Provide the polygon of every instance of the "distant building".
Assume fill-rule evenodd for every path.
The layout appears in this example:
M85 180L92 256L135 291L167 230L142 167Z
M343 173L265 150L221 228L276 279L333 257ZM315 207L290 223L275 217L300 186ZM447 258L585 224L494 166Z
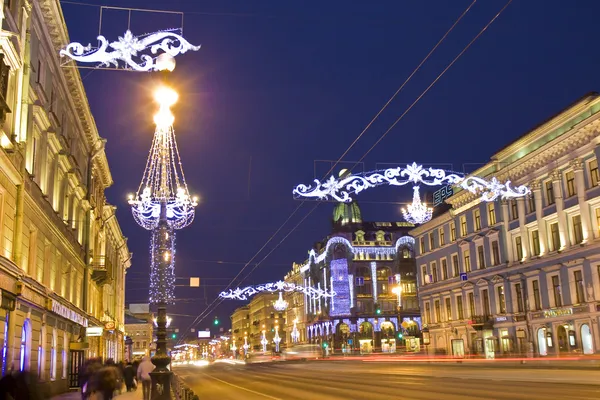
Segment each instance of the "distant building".
M600 96L594 93L584 97L495 154L490 162L472 174L480 177L510 180L513 186L527 184L532 190L532 197L506 201L483 202L470 192L457 189L446 201L453 209L410 231L416 240L420 303L424 321L429 331L429 351L461 357L467 354L493 357L517 354L555 355L568 353L589 354L597 353L600 345L600 280L600 192L598 166L600 151Z
M286 318L286 342L289 345L307 343L306 317L304 301L305 297L302 293L297 291L295 292L288 292L284 294L284 298L288 303L288 307L285 312ZM304 279L300 269L302 265L293 262L292 269L284 278L284 282L297 285L304 285Z
M298 341L328 346L335 351L369 353L373 351L396 351L397 344L405 345L405 334L410 342L409 347L414 345L413 337L417 336L420 328L420 316L416 294L416 272L413 251L414 239L407 234L414 225L404 222L363 222L359 206L355 202L348 204L338 204L334 209L332 234L309 251L309 258L301 265L294 264L292 271L286 276L286 280L314 288L336 292L335 297L311 298L305 295L288 294L286 299L289 303L287 328L289 341L293 324L290 318L298 319L297 327L302 329Z
M145 356L150 356L155 349L154 336L154 324L152 314L145 315L147 316L139 315L134 316L130 315L126 315L125 331L127 336L131 339L131 348L129 351L131 356L130 360L139 359Z

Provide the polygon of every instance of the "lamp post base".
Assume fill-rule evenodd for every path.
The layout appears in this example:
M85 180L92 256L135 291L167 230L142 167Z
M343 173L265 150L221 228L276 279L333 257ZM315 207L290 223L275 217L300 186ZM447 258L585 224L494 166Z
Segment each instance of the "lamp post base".
M172 372L168 370L159 371L150 373L151 381L152 379L151 396L151 400L171 400L171 384Z

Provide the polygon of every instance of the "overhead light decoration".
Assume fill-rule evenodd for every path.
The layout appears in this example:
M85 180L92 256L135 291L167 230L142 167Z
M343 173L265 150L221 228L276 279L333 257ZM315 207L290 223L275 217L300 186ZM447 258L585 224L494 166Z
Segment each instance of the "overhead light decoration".
M188 51L198 51L201 46L194 46L181 36L181 29L172 29L138 36L134 36L132 32L128 30L117 41L109 42L104 36L100 35L96 38L101 44L96 48L89 44L85 46L77 42L70 43L63 49L59 51L60 56L64 56L81 63L94 64L98 67L110 67L127 69L137 71L159 71L165 69L171 69L172 65L164 65L158 51L173 58Z
M288 302L283 299L283 297L282 292L279 292L279 298L274 302L273 306L276 311L280 311L281 312L286 310L288 306Z
M413 186L413 199L412 203L407 206L407 209L402 209L403 216L406 221L415 224L422 224L431 220L433 211L433 209L429 207L424 203L422 203L420 198L419 191L419 186Z
M172 321L172 318L167 316L166 319L166 327L168 328L170 325ZM153 319L154 326L156 327L158 326L157 319L155 316Z
M530 189L524 185L513 187L511 181L501 182L494 177L489 180L475 176L466 176L460 173L433 168L425 168L413 162L404 168L399 167L353 175L344 174L339 179L332 176L324 182L315 179L312 185L299 184L293 190L294 198L312 198L320 200L325 200L332 198L339 202L352 202L351 194L358 194L366 189L382 185L402 186L411 183L416 185L421 184L430 186L449 185L457 185L474 194L480 195L482 200L487 202L494 201L499 198L504 199L510 199L524 197L531 193Z
M281 281L273 283L269 283L253 286L249 286L242 288L230 289L219 294L219 297L225 299L246 300L250 297L260 292L269 292L273 293L278 291L281 292L301 292L311 298L330 297L335 296L335 292L324 289L318 289L313 287L297 285L293 283L289 283Z

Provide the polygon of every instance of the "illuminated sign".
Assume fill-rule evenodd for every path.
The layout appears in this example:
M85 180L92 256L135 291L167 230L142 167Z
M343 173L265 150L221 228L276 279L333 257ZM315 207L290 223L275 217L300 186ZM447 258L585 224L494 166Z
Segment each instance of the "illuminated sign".
M210 331L198 331L198 338L210 338Z
M545 318L552 318L556 317L572 315L573 313L573 309L571 308L563 308L565 309L548 310L543 312L544 319Z
M103 327L107 330L114 330L115 328L115 323L111 321L105 323L105 327Z
M101 327L93 326L95 327L90 327L86 328L86 336L89 337L97 337L102 336L103 330L103 328Z
M83 326L86 327L88 326L88 321L85 317L56 301L51 300L51 311L65 318Z
M444 200L452 196L453 194L453 190L452 186L448 185L446 186L445 186L433 193L433 206L435 207L439 205L443 204Z

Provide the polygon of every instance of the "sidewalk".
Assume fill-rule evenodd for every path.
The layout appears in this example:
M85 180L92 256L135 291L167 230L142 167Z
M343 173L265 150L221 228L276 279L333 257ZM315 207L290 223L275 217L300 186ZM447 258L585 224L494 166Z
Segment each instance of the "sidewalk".
M142 399L143 395L142 394L142 390L143 389L139 388L135 391L131 392L125 392L113 398L115 399L122 400L137 400ZM75 391L73 392L68 392L54 397L50 400L81 400L81 391Z

